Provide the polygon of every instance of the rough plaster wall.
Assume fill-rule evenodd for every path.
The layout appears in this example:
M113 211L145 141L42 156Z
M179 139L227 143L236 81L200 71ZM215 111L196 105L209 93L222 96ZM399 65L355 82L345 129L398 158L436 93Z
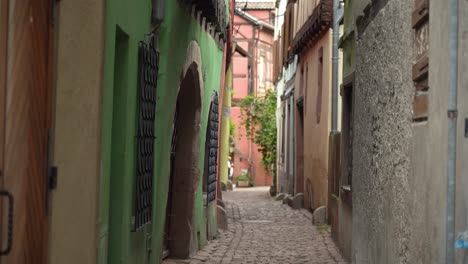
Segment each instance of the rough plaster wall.
M408 180L409 174L409 145L411 137L411 108L412 92L411 69L411 48L401 48L411 46L412 40L410 18L413 0L390 0L367 27L358 38L356 49L357 58L356 62L355 125L355 142L353 168L353 263L408 263L408 252L410 233L407 223L409 216L408 194L409 190Z
M59 10L57 38L57 81L56 93L54 165L59 169L58 187L52 194L50 229L49 263L53 264L68 263L95 263L97 248L97 212L99 163L101 116L101 98L104 34L104 1L86 0L88 1L67 1L59 3ZM89 16L84 22L82 16Z

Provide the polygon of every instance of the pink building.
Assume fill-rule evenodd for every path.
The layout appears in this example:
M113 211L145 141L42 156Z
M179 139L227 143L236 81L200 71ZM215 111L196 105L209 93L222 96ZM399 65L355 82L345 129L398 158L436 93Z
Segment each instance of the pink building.
M249 94L260 96L264 95L267 89L274 89L273 82L273 44L275 12L275 1L253 2L237 1L233 29L233 37L240 51L249 56L244 56L238 53L235 54L233 58L234 65L233 70L233 101L231 111L231 116L236 128L234 139L235 144L233 157L234 167L234 177L240 175L246 170L254 181L256 186L270 186L272 183L272 175L269 175L264 169L261 162L262 155L258 151L258 146L246 138L245 130L241 123L239 102Z

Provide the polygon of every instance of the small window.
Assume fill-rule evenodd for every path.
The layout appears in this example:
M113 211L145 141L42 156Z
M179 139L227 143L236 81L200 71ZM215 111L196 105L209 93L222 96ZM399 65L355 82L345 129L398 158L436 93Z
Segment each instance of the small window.
M305 80L304 72L304 68L302 65L301 69L301 73L300 88L300 92L303 93L305 88L304 85L304 81L305 83L304 78Z
M317 78L318 84L317 94L316 103L316 123L319 124L321 120L322 103L323 83L323 47L321 47L319 51L319 57L318 74Z
M308 67L308 62L306 66L305 84L304 101L304 114L306 114L307 106L308 90L309 89L308 86L308 78L309 74Z
M134 222L133 231L137 231L152 221L153 180L154 166L154 142L155 136L154 132L155 124L156 96L156 91L158 72L159 58L159 54L154 47L152 41L149 45L143 42L139 42L138 89L138 100L137 104L138 110L138 116L136 138L136 151L137 155L136 160L135 202L134 213L135 220Z
M218 134L219 122L218 95L216 91L214 93L210 107L207 126L206 134L205 153L205 166L203 178L203 191L206 196L206 205L207 205L216 199L217 182L218 162Z
M415 89L413 104L413 122L423 122L428 120L429 103L428 96L429 86L428 82L429 68L429 60L428 56L429 44L429 0L415 0L415 4L412 19L414 38L413 37L414 60L412 72Z

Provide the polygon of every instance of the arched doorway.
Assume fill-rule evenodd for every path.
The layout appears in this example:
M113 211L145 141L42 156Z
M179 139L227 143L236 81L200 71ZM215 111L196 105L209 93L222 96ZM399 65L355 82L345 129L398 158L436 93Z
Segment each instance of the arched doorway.
M200 80L199 67L196 63L192 63L189 67L181 83L179 93L177 99L176 114L174 120L174 128L173 145L171 157L171 176L169 190L166 221L167 225L167 245L170 257L183 259L191 256L198 248L196 233L194 229L195 201L195 195L198 187L199 175L200 134L201 124L201 84Z

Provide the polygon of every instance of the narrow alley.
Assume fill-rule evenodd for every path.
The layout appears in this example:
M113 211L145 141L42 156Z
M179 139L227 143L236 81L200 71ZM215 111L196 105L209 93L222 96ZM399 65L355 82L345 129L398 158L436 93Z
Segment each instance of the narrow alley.
M340 263L367 264L468 264L468 161L468 106L468 0L77 0L0 0L0 264L267 264Z
M311 215L306 209L295 210L284 204L271 198L268 193L269 187L256 187L252 188L238 188L231 192L224 192L223 197L228 218L228 231L220 230L219 237L212 241L195 256L188 260L166 260L163 264L171 264L188 263L192 264L207 263L237 264L244 263L276 263L280 264L291 263L297 264L304 263L346 263L332 239L329 231L312 225Z

